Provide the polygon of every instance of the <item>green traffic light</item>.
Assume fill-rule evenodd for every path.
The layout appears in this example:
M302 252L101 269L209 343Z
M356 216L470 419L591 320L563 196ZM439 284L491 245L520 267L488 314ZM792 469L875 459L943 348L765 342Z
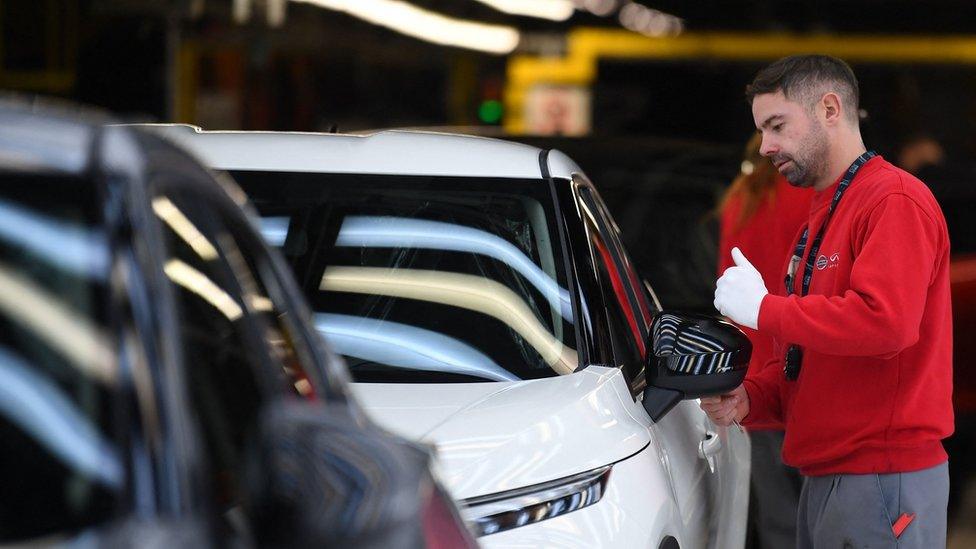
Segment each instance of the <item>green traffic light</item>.
M481 103L478 110L478 115L480 120L485 123L492 124L498 123L501 120L503 112L503 107L501 102L497 100L486 100Z

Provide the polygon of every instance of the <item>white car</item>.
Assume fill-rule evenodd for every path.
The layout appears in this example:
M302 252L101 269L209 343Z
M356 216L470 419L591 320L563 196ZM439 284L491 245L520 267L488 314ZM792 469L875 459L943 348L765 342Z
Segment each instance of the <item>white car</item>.
M741 382L750 353L748 341L735 327L716 319L661 312L650 287L639 278L621 244L617 228L592 183L565 154L492 139L420 132L388 131L364 136L257 132L206 132L190 126L159 126L159 130L191 149L208 165L229 172L246 191L260 214L263 235L284 253L313 308L317 328L348 363L358 399L381 426L436 447L442 481L453 496L464 504L466 517L484 547L606 547L687 548L744 546L748 504L749 444L745 433L712 425L694 399L730 389Z

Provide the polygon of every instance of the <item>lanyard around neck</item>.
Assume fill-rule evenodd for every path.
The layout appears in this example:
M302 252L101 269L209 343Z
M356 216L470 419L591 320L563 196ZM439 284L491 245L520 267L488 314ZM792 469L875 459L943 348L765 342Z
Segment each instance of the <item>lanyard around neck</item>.
M828 212L813 241L805 263L800 296L807 295L812 277L814 267L816 260L826 228L839 202L861 167L877 154L873 151L867 151L858 157L846 171L835 192L829 207ZM785 281L787 295L792 295L794 291L794 277L796 267L804 255L809 233L809 224L804 230L796 246Z
M805 263L804 272L801 288L801 296L807 295L812 277L813 269L825 230L836 208L847 189L860 169L865 163L877 154L872 151L867 151L858 157L846 171L835 192L827 214L815 237ZM790 262L785 280L787 296L794 293L794 278L797 268L803 257L809 233L809 223L804 229ZM784 361L784 373L787 380L797 381L802 362L802 351L798 345L793 344L788 347Z

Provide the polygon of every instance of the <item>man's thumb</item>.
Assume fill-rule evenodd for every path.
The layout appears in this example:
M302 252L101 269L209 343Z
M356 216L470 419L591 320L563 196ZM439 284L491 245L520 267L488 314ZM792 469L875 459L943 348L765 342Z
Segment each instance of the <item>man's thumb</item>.
M734 262L736 266L747 266L753 269L755 269L753 265L749 262L741 251L738 247L734 247L731 251L731 255Z

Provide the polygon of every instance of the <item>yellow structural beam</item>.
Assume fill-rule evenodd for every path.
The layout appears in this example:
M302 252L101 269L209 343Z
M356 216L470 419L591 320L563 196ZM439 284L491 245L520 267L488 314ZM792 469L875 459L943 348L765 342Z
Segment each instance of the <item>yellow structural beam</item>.
M798 34L780 33L690 33L669 37L649 37L621 29L578 28L570 31L567 37L567 53L565 57L512 56L508 61L505 95L506 129L512 133L525 133L524 108L526 94L535 85L568 85L589 86L596 78L597 64L600 59L686 60L770 61L787 55L813 53L829 54L853 62L885 63L976 64L976 36L927 36Z
M69 93L75 85L75 72L68 70L63 71L53 70L23 71L7 71L0 69L0 88L25 92L58 93Z
M191 123L197 123L196 98L199 91L199 44L193 40L185 40L180 43L176 60L177 64L175 71L175 85L172 93L175 93L172 116L172 122Z

